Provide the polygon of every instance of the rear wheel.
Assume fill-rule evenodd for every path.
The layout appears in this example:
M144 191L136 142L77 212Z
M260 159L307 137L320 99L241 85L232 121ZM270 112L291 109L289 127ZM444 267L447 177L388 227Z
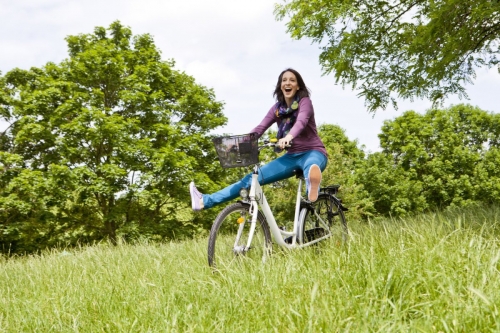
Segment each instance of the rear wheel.
M233 262L239 258L244 257L255 259L262 259L267 252L270 252L272 247L272 241L268 225L264 216L259 211L255 231L250 248L246 249L251 223L252 217L249 212L250 206L249 204L239 202L227 206L217 217L210 231L208 246L208 260L209 266L220 268L230 266Z
M306 243L321 237L327 233L324 226L320 222L320 218L329 229L332 235L331 236L334 240L340 244L347 242L348 238L348 228L344 213L340 204L334 196L322 192L314 203L309 207L303 208L300 216L301 226L299 227L298 240L301 243Z

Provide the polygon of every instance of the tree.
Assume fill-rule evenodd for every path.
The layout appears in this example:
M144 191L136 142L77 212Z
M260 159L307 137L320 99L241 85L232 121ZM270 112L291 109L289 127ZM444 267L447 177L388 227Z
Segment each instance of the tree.
M402 215L430 209L438 209L454 206L461 207L476 203L492 204L500 200L500 174L496 166L500 163L500 115L490 113L468 105L457 105L446 109L433 109L422 115L412 111L408 111L392 121L385 122L379 135L382 152L369 155L365 166L357 170L357 179L364 187L377 212L381 214Z
M226 122L222 109L222 103L215 100L214 91L196 83L192 77L173 69L174 61L164 61L149 34L133 36L130 29L115 21L108 28L96 27L94 33L67 37L69 57L60 64L48 63L43 67L27 70L13 69L0 79L0 117L11 124L0 136L3 153L0 157L0 215L10 217L0 223L4 234L19 235L31 231L39 234L33 238L49 233L75 233L74 239L93 232L96 238L105 235L114 241L117 236L144 229L164 235L174 233L179 223L179 212L189 204L187 185L192 178L209 187L220 173L208 133ZM46 227L33 230L34 219ZM11 243L20 239L12 236Z
M364 146L360 146L357 139L351 140L345 135L345 130L337 125L323 124L318 127L318 132L327 150L329 159L327 167L323 174L322 185L324 186L336 184L340 185L338 196L349 209L349 219L354 220L363 216L368 216L372 215L374 211L372 202L365 197L362 185L355 177L355 171L363 166L366 162L365 157Z
M496 0L288 0L284 4L276 6L275 14L279 20L290 17L287 28L292 37L299 39L306 37L321 45L320 62L325 73L334 73L336 81L360 90L359 95L364 97L370 111L385 108L390 101L397 108L397 99L428 98L436 104L452 94L467 98L463 85L474 80L476 68L484 66L490 68L499 65L500 13L500 2Z

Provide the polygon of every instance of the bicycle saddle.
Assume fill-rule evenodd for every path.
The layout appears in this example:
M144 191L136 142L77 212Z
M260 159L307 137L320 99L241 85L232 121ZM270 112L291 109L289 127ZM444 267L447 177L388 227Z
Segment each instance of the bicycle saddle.
M295 170L293 171L296 178L304 178L303 170L299 169L297 170Z

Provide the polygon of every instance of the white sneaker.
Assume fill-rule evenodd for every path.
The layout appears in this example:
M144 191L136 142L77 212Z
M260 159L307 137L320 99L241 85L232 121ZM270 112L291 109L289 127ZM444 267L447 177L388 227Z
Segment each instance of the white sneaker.
M310 167L309 171L308 180L308 189L307 187L308 197L309 201L314 202L317 200L319 193L320 185L322 178L322 174L320 169L318 165L314 164Z
M199 192L196 187L193 181L190 184L190 192L192 204L192 208L194 211L198 211L203 209L203 206L202 193Z

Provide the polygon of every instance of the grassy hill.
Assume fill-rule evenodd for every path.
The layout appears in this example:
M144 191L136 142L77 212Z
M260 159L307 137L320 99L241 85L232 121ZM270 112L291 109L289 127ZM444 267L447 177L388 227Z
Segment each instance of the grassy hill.
M371 223L351 223L351 239L346 247L328 241L317 247L290 252L277 250L268 262L245 260L214 274L206 263L206 238L177 243L120 245L115 247L104 244L72 250L51 251L35 257L0 258L0 332L481 332L500 331L500 243L500 208L480 208L444 213L427 214L401 220L384 220Z

